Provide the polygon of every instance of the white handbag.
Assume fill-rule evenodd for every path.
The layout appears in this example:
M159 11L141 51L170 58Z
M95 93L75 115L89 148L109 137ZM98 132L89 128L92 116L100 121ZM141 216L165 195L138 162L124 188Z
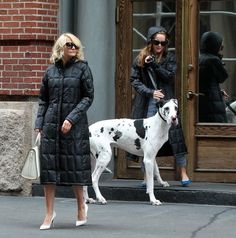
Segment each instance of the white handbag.
M30 180L38 179L40 176L40 167L39 150L41 133L38 133L37 137L36 138L34 146L30 149L26 157L25 163L22 170L21 175L23 177L27 179L32 179Z

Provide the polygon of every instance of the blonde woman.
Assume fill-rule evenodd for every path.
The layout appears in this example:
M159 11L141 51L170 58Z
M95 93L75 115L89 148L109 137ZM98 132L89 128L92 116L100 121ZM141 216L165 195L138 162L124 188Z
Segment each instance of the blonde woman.
M39 106L35 126L35 131L42 134L41 139L41 150L40 154L41 168L41 174L40 181L44 188L46 211L45 219L40 227L41 230L50 229L56 217L54 209L54 202L56 187L57 185L72 186L77 200L76 226L84 225L87 221L87 205L84 200L83 195L83 186L92 185L91 176L89 134L87 116L87 111L92 104L94 95L93 80L92 74L87 62L84 59L83 49L80 41L77 37L70 33L63 33L54 44L50 60L52 64L47 69L43 78L39 96Z
M161 99L170 99L174 97L174 83L176 71L176 63L175 56L168 51L169 37L167 30L161 26L153 26L148 29L147 38L147 45L143 48L132 66L130 79L132 86L137 93L134 101L132 114L134 119L143 118L154 116L157 111L157 102ZM187 186L192 183L187 174L186 167L187 162L186 159L187 150L181 125L170 128L169 135L169 140L161 149L157 155L160 156L174 155L179 172L181 185L183 186ZM144 187L146 186L145 179L145 172L144 175L144 182L139 186ZM133 156L129 156L131 160Z

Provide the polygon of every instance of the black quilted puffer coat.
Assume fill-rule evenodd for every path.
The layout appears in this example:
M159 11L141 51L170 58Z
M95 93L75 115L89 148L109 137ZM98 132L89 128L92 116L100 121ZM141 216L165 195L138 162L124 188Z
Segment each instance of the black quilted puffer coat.
M89 134L87 116L86 112L92 103L94 95L93 80L92 74L87 62L72 60L63 67L61 60L54 65L50 65L46 71L42 83L39 96L39 106L35 124L35 128L42 129L40 157L41 165L41 184L70 185L91 185L91 176L90 153ZM61 127L65 119L72 123L71 130L66 134L61 133Z
M225 108L226 108L223 95L221 91L220 85L228 78L228 74L221 60L222 56L218 54L222 43L223 38L219 34L215 32L207 32L202 35L201 42L201 51L199 61L199 92L205 95L199 97L199 122L218 122L223 123L227 122L226 112Z
M147 114L149 99L153 97L154 87L149 76L148 70L150 71L156 83L158 89L162 89L162 91L165 95L166 100L174 98L174 82L176 70L176 61L175 57L172 53L168 52L166 56L162 58L161 62L159 64L153 63L146 64L143 68L139 66L136 61L134 63L131 69L131 76L130 80L132 85L136 92L135 98L133 104L132 117L136 119L141 118L146 118ZM174 126L171 127L169 133L169 141L163 145L162 149L158 152L158 156L183 155L187 153L187 150L181 124L180 122L179 125L174 127Z

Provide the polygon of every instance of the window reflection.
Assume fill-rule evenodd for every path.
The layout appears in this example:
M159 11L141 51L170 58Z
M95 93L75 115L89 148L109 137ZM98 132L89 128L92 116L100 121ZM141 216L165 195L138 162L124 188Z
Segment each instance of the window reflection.
M145 47L146 41L146 37L147 31L150 26L162 26L167 29L170 36L170 41L169 50L174 50L175 38L175 16L176 8L175 10L176 4L174 0L170 0L168 1L149 1L148 3L145 1L138 1L133 3L133 60L135 59L139 52L141 48Z
M229 123L236 123L236 47L235 43L236 39L236 29L235 25L236 15L236 2L233 0L229 0L225 1L200 1L200 38L204 32L212 31L220 33L223 37L223 42L224 48L222 52L223 56L222 61L225 65L225 68L228 74L228 79L221 83L220 84L220 89L225 91L229 95L228 98L224 98L225 105L226 109L227 121ZM199 78L199 93L202 89L202 85L204 82L207 84L206 79L200 77L206 77L206 73L203 74L200 68ZM199 101L199 113L203 113L201 112L204 111L204 103L201 102L204 96L200 96ZM199 122L213 122L215 121L208 121L205 117L205 120L199 116ZM212 97L208 95L210 99ZM212 119L214 118L212 115ZM216 122L220 122L216 120Z

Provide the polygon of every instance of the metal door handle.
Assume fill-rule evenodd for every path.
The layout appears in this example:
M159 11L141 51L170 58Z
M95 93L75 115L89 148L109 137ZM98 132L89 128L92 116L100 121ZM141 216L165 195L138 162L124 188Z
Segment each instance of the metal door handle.
M193 98L195 95L195 97L204 96L204 94L202 93L190 91L188 91L187 95L187 99L189 99L189 100Z

